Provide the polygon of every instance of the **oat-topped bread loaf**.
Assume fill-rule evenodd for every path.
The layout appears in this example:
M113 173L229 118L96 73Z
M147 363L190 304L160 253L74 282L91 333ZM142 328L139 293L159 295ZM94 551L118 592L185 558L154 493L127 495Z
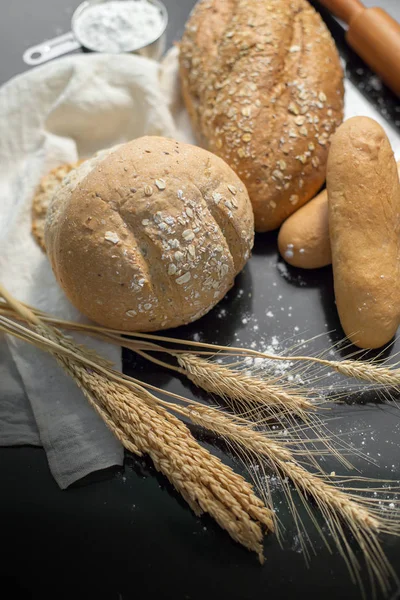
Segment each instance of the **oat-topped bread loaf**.
M342 69L334 43L319 14L304 0L202 0L196 5L188 22L180 46L180 65L182 92L195 131L201 144L224 159L237 173L247 187L254 210L256 231L263 231L275 229L292 213L314 196L324 182L329 138L342 119L343 101Z
M144 137L102 152L69 173L54 196L47 215L45 238L47 252L57 279L70 300L81 312L102 325L132 331L148 331L177 326L193 321L208 312L226 293L250 256L254 234L253 214L246 189L234 172L219 158L200 148L159 137Z

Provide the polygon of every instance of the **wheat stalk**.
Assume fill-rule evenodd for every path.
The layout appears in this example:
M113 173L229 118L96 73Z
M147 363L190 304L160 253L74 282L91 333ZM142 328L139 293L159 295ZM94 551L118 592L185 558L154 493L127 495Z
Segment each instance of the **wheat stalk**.
M385 387L400 390L400 369L376 365L369 361L343 360L341 361L329 361L329 366L334 369L339 373L344 376L364 381L385 386Z
M305 411L312 410L316 408L312 402L292 390L286 390L280 386L263 379L247 375L241 372L201 358L192 354L178 354L177 359L180 366L185 369L188 378L199 387L222 398L248 404L257 408L264 406L274 407L305 418Z
M233 356L262 358L274 361L313 363L333 370L346 377L384 386L389 389L400 390L400 369L396 367L384 366L377 364L370 360L362 360L345 359L340 361L321 358L316 356L278 355L247 348L220 345L168 337L159 335L115 330L98 326L73 322L55 318L28 305L24 305L36 315L40 315L42 321L62 328L80 331L112 343L116 343L121 346L134 349L143 346L138 346L124 336L128 336L141 340L144 345L148 339L150 345L144 346L144 349L167 353L175 356L179 353L190 354L201 354L213 356L217 353ZM4 299L0 308L0 313L15 318L19 316ZM158 342L170 343L175 347L160 346ZM186 350L179 350L178 345L184 345Z
M29 315L29 310L14 303L14 308L33 324L37 334L60 346L60 350L66 349L75 353L77 361L52 348L51 353L75 381L91 404L125 447L136 454L148 454L158 470L163 473L196 513L208 512L233 539L258 554L260 561L263 561L263 529L273 531L273 514L254 493L251 485L229 467L198 444L186 426L178 419L162 407L154 403L154 397L139 387L136 393L125 385L107 379L102 373L82 365L78 358L94 359L94 352L76 344L61 333L41 323L37 316ZM99 367L107 368L105 361L99 361Z
M300 436L303 428L298 425L299 420L305 423L309 431L318 432L316 436L319 445L323 444L325 449L318 448L317 453L319 457L324 453L335 456L346 468L352 468L351 464L328 440L332 436L315 412L322 402L311 400L296 390L282 384L278 385L279 379L262 378L246 375L243 371L222 365L208 359L206 360L194 354L181 353L175 356L181 368L172 368L187 377L197 386L206 391L223 399L227 405L231 407L236 414L241 414L247 419L253 419L258 425L279 423L285 430L290 427L292 442L297 435L298 445L305 449L310 459L312 459L311 440ZM163 367L171 369L171 365L153 357L147 352L134 349L139 355ZM337 443L344 449L349 450L342 440L336 439ZM314 466L320 470L320 466L316 460L311 460ZM322 433L326 429L327 438L323 439ZM356 452L353 447L352 452Z
M350 530L361 548L371 576L376 578L383 590L387 591L389 577L394 575L384 555L378 539L379 532L398 534L400 530L397 512L393 513L394 520L382 515L374 507L372 499L338 489L327 478L309 471L299 464L289 443L285 444L256 429L256 425L246 419L184 399L184 406L161 400L147 391L135 381L115 381L116 375L107 364L93 364L93 354L86 356L84 348L77 346L59 332L43 325L39 319L8 297L9 304L24 319L35 324L36 333L29 334L0 320L0 327L52 352L74 378L89 400L126 447L137 453L146 452L193 508L209 512L233 538L262 556L262 532L260 523L272 531L274 515L254 494L250 485L201 447L191 435L186 426L168 411L187 417L194 424L202 427L225 440L240 457L251 458L273 469L285 483L286 476L293 482L316 526L306 498L312 497L325 519L332 535L354 578L361 584L357 559L348 541L344 525ZM209 363L191 355L174 353L180 365L176 370L189 372L195 383L208 386ZM227 387L223 382L226 368L216 364L212 372L212 391L235 397L245 391L247 385L232 392L233 376ZM296 524L300 525L301 521L290 495L289 486L283 483ZM261 480L257 486L267 504L271 501ZM251 401L258 402L260 390L252 389L250 393Z
M312 497L323 515L339 550L346 561L353 577L361 584L358 561L349 544L342 523L347 526L363 551L365 559L371 572L377 579L383 590L387 588L386 581L393 573L383 553L377 536L381 531L395 533L399 529L393 521L389 521L357 501L357 495L352 497L299 465L288 446L270 439L265 433L254 430L252 424L216 409L198 405L182 407L169 403L170 408L190 419L192 423L201 426L226 440L237 449L258 461L266 460L268 464L277 474L289 478L306 501L308 497ZM228 530L233 538L244 543L240 533ZM155 398L143 391L151 403ZM174 426L181 425L180 421L176 419ZM218 514L213 516L220 523ZM148 452L157 465L157 460ZM130 410L135 407L129 404ZM298 515L295 520L300 521ZM96 383L95 390L99 387ZM224 528L228 528L225 522Z
M306 503L308 497L313 498L324 517L335 542L347 564L352 576L361 585L358 561L347 540L343 524L350 530L362 551L369 570L376 579L385 593L388 589L387 582L394 573L381 548L378 537L379 532L400 534L399 518L389 518L362 504L368 504L354 494L351 496L315 474L311 473L299 464L288 447L270 439L267 435L235 421L233 417L211 408L197 406L184 408L184 413L192 422L209 430L227 440L232 445L260 460L266 459L269 466L280 476L284 476L289 478ZM295 510L293 503L291 508Z
M243 479L197 443L186 426L178 419L161 407L152 405L144 400L145 392L135 394L123 385L108 381L102 376L95 373L89 373L82 366L73 365L72 369L68 369L75 379L82 383L81 387L85 394L87 390L105 407L109 409L114 421L118 421L122 429L130 440L134 440L135 444L140 451L149 455L157 469L161 471L181 494L197 514L208 512L231 537L249 549L255 551L262 561L262 546L263 532L260 523L268 530L274 529L270 512L254 494L249 484Z

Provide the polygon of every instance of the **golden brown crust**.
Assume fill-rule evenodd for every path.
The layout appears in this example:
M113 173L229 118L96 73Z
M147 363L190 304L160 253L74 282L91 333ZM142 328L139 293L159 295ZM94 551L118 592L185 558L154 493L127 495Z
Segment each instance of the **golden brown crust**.
M293 266L308 269L319 268L331 264L332 260L329 232L328 198L327 191L324 190L293 214L282 224L278 238L278 247L283 258ZM397 164L398 175L400 179L400 160Z
M327 182L329 213L329 223L336 302L342 326L350 341L363 348L378 348L390 341L396 331L400 320L400 188L398 172L392 149L384 131L378 123L366 117L355 117L346 121L333 136L327 170Z
M327 191L324 190L288 218L281 226L278 237L278 246L281 256L291 265L299 268L310 269L320 268L331 264L331 251L329 235L328 208Z
M254 219L246 189L234 172L219 158L200 148L157 137L144 137L105 152L88 161L64 180L49 209L46 227L46 244L55 275L73 304L85 314L102 325L133 331L148 331L181 325L199 318L214 306L232 286L235 275L242 269L250 254L254 233Z
M343 75L335 45L321 18L305 0L202 0L196 6L187 24L180 48L180 71L183 96L200 143L224 159L237 173L248 189L254 212L256 231L273 230L303 204L313 197L324 182L329 139L343 117Z
M44 252L46 252L44 237L44 232L47 210L53 196L56 190L59 186L64 178L70 171L78 166L82 161L64 164L54 168L41 179L40 183L35 192L32 202L32 210L31 214L32 222L31 227L33 236L35 240Z

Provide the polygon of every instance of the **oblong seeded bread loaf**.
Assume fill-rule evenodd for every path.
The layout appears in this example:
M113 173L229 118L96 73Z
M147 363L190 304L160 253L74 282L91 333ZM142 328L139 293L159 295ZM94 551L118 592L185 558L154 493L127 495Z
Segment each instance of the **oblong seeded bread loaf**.
M343 73L334 43L319 14L304 0L202 0L196 5L188 22L180 45L180 69L182 93L199 143L224 159L236 172L247 187L254 210L256 231L274 230L293 212L315 195L325 180L326 164L330 136L343 119Z
M246 189L235 173L218 157L197 147L158 137L144 137L102 152L85 162L66 177L56 193L48 210L45 233L46 250L56 277L69 299L81 312L102 325L129 331L149 331L182 325L200 317L212 308L226 293L250 256L254 235L253 213Z

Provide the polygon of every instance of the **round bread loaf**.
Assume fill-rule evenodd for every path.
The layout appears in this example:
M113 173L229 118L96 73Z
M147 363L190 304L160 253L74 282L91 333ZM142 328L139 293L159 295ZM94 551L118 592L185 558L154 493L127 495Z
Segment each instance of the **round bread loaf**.
M45 235L46 249L56 277L71 302L85 315L104 326L131 331L150 331L182 325L199 318L211 309L226 293L250 256L254 235L254 222L250 201L245 187L233 171L219 158L200 148L159 137L144 137L102 152L85 162L66 177L53 198L47 216Z
M320 16L305 0L203 0L196 5L188 22L180 46L180 71L183 97L200 144L223 158L236 172L246 185L254 210L256 231L274 230L291 214L316 194L325 180L326 164L330 136L343 119L343 74L335 44Z

